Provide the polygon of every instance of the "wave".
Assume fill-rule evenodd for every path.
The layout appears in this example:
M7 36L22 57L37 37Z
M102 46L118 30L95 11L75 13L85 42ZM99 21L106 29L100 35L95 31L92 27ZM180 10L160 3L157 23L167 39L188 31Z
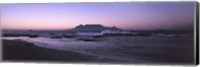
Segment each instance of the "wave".
M152 55L155 54L159 55L166 52L163 48L171 49L179 47L180 48L184 48L188 46L180 46L179 41L187 42L187 39L186 41L182 40L185 38L167 38L149 37L107 37L100 41L84 41L78 40L74 38L64 38L54 39L47 37L39 37L35 38L23 37L5 37L1 39L15 40L18 39L31 43L32 43L37 46L47 48L53 49L67 51L71 51L86 54L94 56L98 57L96 58L99 59L109 59L117 61L137 62L146 62L150 60L148 59L153 59L157 57L152 57L148 55ZM153 62L152 60L151 62Z

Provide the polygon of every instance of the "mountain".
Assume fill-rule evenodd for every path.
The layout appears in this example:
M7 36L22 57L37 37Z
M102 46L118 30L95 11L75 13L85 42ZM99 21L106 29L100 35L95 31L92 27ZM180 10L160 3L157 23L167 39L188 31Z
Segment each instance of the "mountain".
M71 29L72 31L81 32L100 32L106 30L114 30L112 31L120 30L120 29L114 26L112 27L106 27L100 24L87 24L85 25L81 25L74 27L76 28Z

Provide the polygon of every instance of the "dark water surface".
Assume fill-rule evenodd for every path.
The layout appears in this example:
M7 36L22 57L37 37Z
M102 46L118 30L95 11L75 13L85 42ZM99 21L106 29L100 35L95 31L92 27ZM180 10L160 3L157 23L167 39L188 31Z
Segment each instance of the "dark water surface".
M101 37L99 41L85 41L79 40L75 38L60 38L54 39L47 37L39 37L35 38L23 37L5 37L1 39L10 40L21 40L27 42L32 43L37 46L40 47L64 51L68 51L72 52L79 53L82 55L94 56L90 58L87 58L87 60L98 61L108 60L112 62L122 62L141 63L156 63L183 64L190 64L194 63L194 48L193 37L157 37L153 36L141 37L137 36L131 37L119 36L117 37L106 37L102 38ZM4 45L8 44L6 43L6 41ZM17 44L12 44L15 45L19 45Z

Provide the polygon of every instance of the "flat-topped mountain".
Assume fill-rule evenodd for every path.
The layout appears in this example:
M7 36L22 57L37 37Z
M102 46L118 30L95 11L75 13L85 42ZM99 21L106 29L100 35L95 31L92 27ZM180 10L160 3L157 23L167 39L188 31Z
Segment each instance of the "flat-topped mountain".
M81 25L74 27L76 28L71 29L72 31L85 32L100 32L106 30L114 30L112 31L120 30L120 29L114 26L112 27L106 27L100 24L87 24L85 25Z

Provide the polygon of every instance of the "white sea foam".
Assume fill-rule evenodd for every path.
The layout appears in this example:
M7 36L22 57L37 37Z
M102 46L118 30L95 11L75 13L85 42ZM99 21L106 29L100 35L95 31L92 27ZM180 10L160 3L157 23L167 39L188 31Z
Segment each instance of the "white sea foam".
M168 43L170 39L171 41L176 40L176 38L171 38L169 39L156 37L107 37L100 41L83 41L77 40L74 38L66 38L54 39L47 37L39 37L35 38L23 37L5 37L1 39L5 39L12 40L18 39L32 43L33 43L37 46L47 48L61 50L67 51L71 51L81 53L90 55L98 57L96 58L99 59L108 59L124 61L136 61L134 62L143 61L147 61L148 59L142 56L139 56L140 53L149 53L147 52L154 53L163 53L166 51L162 51L162 47L172 48L175 47L180 44L175 43L167 44L167 41ZM186 46L179 46L182 47L188 47Z

